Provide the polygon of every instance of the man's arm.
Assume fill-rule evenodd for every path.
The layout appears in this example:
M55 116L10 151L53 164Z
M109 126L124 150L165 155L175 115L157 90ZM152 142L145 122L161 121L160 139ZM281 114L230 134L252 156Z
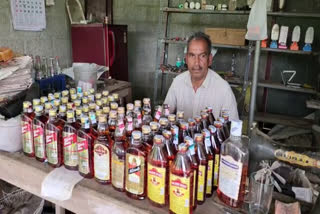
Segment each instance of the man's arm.
M175 92L175 82L173 81L168 91L165 99L164 104L168 104L170 108L170 113L175 113L177 104L177 100Z

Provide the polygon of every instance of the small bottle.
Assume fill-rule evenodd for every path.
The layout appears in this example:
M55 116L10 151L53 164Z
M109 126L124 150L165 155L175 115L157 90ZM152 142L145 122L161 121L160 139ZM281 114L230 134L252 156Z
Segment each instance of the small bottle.
M136 109L135 108L133 122L134 130L136 130L141 131L142 127L142 116L141 111L140 111Z
M146 125L143 125L142 128L142 143L145 147L147 151L147 153L148 155L151 151L153 144L153 136L151 134L151 130L150 126Z
M202 130L201 125L201 117L199 116L197 116L194 118L196 123L195 128L195 133L201 133Z
M67 109L65 105L60 105L59 107L59 111L58 118L60 122L64 125L67 119L66 115L66 111Z
M206 111L207 111L209 123L210 125L214 125L214 121L216 121L216 120L213 114L213 107L209 106L207 108L206 106Z
M145 109L143 115L142 121L143 125L150 125L150 124L153 120L152 116L151 115L151 109Z
M188 147L183 143L179 145L179 150L175 159L170 169L169 184L169 211L171 214L176 213L182 213L191 214L193 209L192 203L193 199L193 192L194 176L190 161L187 156Z
M89 91L90 94L93 95L95 94L95 89L94 88L90 88Z
M188 121L188 125L189 127L188 132L189 132L191 137L194 139L196 132L195 134L196 123L194 119L193 118L189 118Z
M209 123L208 114L206 112L202 112L201 115L201 129L207 129L210 124Z
M95 112L96 108L96 103L92 102L90 102L89 105L89 111L91 112ZM115 110L116 110L116 109L115 108Z
M40 102L43 107L45 103L48 102L48 98L46 96L42 96L40 99Z
M70 88L69 91L70 97L72 94L76 94L76 89L74 88Z
M179 138L179 127L175 125L174 124L171 128L171 130L170 130L172 134L172 141L175 151L173 152L177 153L178 152Z
M140 111L141 112L142 111L142 107L141 100L135 100L134 103L134 111Z
M184 117L184 111L177 111L177 124L179 127L181 122L185 122Z
M133 127L133 121L132 117L128 115L127 117L126 115L126 122L125 127L126 133L126 137L129 144L130 144L132 139L131 135L132 137Z
M70 170L78 170L78 161L77 140L77 132L80 127L80 124L75 122L74 116L74 112L72 110L68 110L67 113L67 121L63 129L63 134L62 132L63 138L63 157L65 169L66 168Z
M147 188L147 192L148 198L152 205L159 207L164 207L168 202L168 188L169 164L166 151L164 147L163 140L163 136L157 135L154 137L152 150L148 156L147 179L148 183Z
M68 102L67 105L67 110L75 110L75 107L73 103L72 102Z
M218 139L217 134L217 130L215 126L211 126L210 124L209 129L211 137L211 143L213 148L214 160L213 177L213 190L216 190L218 186L219 173L220 159L221 144L219 140Z
M52 103L53 106L53 103L54 99L55 99L53 94L51 93L49 93L48 96L48 101Z
M216 126L217 132L217 137L221 145L226 139L225 134L223 128L223 123L219 121L215 121L214 124L215 128Z
M222 123L222 129L225 139L229 138L230 134L230 132L227 126L227 123L226 123L224 118L222 117L218 117L218 121Z
M179 143L180 143L184 142L184 138L187 136L189 136L188 129L188 123L187 123L183 121L181 122L180 122L179 137Z
M134 105L131 103L127 103L126 107L127 113L126 111L126 116L131 116L133 119L134 115L133 116Z
M33 137L33 130L32 126L35 115L33 112L32 106L31 102L27 101L24 101L23 104L23 113L21 116L22 137L22 141L23 151L26 156L33 157L35 156L35 151Z
M102 92L102 96L105 98L107 98L109 95L109 91L107 90L103 90Z
M111 182L111 148L112 150L110 143L108 139L108 126L107 122L106 117L105 115L101 115L99 118L98 131L98 136L95 141L94 144L94 150L93 154L94 158L94 176L96 181L101 184L110 184Z
M77 145L79 162L78 165L79 174L84 177L87 178L93 178L94 176L93 155L93 144L95 140L96 137L91 133L90 128L90 124L88 116L82 116L81 119L81 129L78 130L77 135Z
M123 107L118 107L117 112L118 116L118 120L126 121L125 120L125 108Z
M172 142L172 135L171 131L165 130L164 130L162 134L164 138L164 147L167 154L167 158L169 163L169 168L174 160L175 156L176 153L174 152L176 151Z
M162 106L163 110L163 114L162 112L163 117L168 118L168 117L170 113L170 109L168 104L163 104Z
M111 139L114 139L114 134L116 129L117 121L117 111L111 110L109 114L109 119L108 123L109 127L109 131Z
M45 79L46 78L50 77L50 75L48 71L47 59L46 57L42 57L41 64L41 69L42 75Z
M207 168L207 172L206 191L206 196L207 198L212 196L213 192L213 179L214 155L212 146L211 141L211 135L209 130L205 129L201 131L203 132L202 133L204 140L205 151L208 163Z
M162 115L162 106L158 105L155 107L154 117L154 121L157 122L159 122L159 120Z
M202 204L205 202L206 194L207 173L207 171L208 163L204 145L203 142L203 138L202 134L197 134L199 133L195 134L195 140L197 152L196 152L199 162L198 178L197 189L197 203L201 205Z
M132 197L130 198L141 200L146 197L147 175L146 177L147 159L147 152L141 141L141 131L133 131L132 136L133 140L126 152L126 173L125 177L126 177L125 187L127 196Z
M63 163L63 147L62 149L63 143L62 134L63 126L62 124L57 117L57 114L55 109L51 109L49 112L49 120L46 125L46 154L48 162L49 165L56 168L61 166Z
M169 126L169 122L167 118L163 117L162 116L159 120L160 127L159 131L161 134L164 130L168 130Z
M229 110L224 110L226 109L222 110L221 111L221 117L223 117L225 121L226 125L227 123L227 128L229 131L229 137L230 135L231 121L230 122L229 117L230 115Z
M143 98L143 103L142 114L144 117L145 113L146 112L151 113L151 103L150 98Z
M43 107L39 105L37 106L35 106L35 117L33 120L33 132L34 140L35 156L38 161L43 162L46 160L45 140L45 127L48 120L48 118L44 115L42 114L43 110Z
M153 137L158 134L162 134L159 132L160 126L161 125L157 122L153 122L155 121L151 122L150 121L150 125L152 136Z
M174 114L169 114L168 118L169 122L169 126L170 130L173 125L177 125L176 120L176 115Z
M241 137L242 129L242 121L232 121L231 128L231 136L222 144L221 149L220 165L219 180L218 188L217 192L219 199L227 205L232 207L237 208L241 206L244 200L246 180L248 171L248 163L249 157L248 144L248 138Z

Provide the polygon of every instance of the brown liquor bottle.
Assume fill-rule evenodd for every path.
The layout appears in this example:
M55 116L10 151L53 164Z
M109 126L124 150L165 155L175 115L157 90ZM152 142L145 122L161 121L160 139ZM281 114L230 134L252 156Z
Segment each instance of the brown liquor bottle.
M164 147L167 154L167 158L169 163L169 168L174 160L176 154L174 146L172 142L172 135L171 131L165 130L164 130L162 134L164 138Z
M24 101L23 104L23 113L21 116L22 137L22 139L23 151L26 156L33 157L35 156L34 142L33 139L33 130L32 125L35 115L33 112L32 106L31 102L27 101Z
M206 197L211 197L213 193L213 178L214 160L214 154L211 141L211 135L209 130L205 129L201 131L204 139L205 152L207 157L208 163L207 172L207 176L206 193Z
M43 107L39 105L37 106L35 106L35 113L36 115L34 119L33 120L33 132L34 140L35 156L38 161L43 162L46 160L46 156L45 141L46 140L45 135L45 127L48 120L48 118L44 115L43 114Z
M153 138L151 133L151 129L150 126L147 125L143 125L142 128L142 143L146 149L147 151L147 155L151 152L153 144Z

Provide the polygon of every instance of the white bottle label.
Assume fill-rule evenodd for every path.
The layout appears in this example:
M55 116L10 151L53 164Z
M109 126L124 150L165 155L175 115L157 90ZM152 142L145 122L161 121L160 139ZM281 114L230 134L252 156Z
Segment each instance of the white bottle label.
M231 156L229 156L221 155L220 163L219 182L218 186L221 192L225 195L235 200L238 200L242 171L243 163L235 161Z

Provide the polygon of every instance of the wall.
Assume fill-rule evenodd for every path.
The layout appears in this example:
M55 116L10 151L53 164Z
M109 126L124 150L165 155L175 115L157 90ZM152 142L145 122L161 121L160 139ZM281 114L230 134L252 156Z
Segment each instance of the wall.
M55 0L55 6L50 7L46 7L46 17L47 27L43 32L18 31L14 30L11 19L10 0L0 0L0 46L6 46L12 48L16 52L24 54L30 54L50 57L51 56L59 56L61 66L64 67L71 65L71 50L69 21L65 7L65 0Z

